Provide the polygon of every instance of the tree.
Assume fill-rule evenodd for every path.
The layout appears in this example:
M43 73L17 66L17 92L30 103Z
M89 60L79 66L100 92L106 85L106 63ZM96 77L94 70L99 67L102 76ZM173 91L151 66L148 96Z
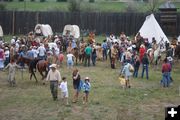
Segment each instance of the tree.
M148 8L148 10L153 13L154 12L155 12L157 8L160 4L161 2L162 4L163 0L148 0L148 5L149 3Z
M69 2L69 11L74 12L79 12L80 11L80 7L83 0L71 0L67 1Z

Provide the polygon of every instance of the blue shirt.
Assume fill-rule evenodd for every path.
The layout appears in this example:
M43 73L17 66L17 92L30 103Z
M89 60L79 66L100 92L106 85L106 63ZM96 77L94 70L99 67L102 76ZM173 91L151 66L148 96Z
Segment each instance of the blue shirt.
M107 43L105 42L102 43L102 48L106 50L107 48Z
M91 86L89 82L84 82L83 85L83 91L90 91Z

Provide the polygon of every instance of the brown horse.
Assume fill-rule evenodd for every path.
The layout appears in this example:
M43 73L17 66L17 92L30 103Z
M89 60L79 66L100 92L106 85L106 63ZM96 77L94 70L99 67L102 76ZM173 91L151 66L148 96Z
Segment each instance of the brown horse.
M26 64L27 64L29 71L30 75L30 79L31 81L33 75L36 81L37 82L38 82L37 78L35 74L35 71L33 70L36 70L36 65L39 60L40 59L31 59L27 57L19 56L17 59L17 64L21 63Z
M44 60L41 60L37 62L36 66L38 70L42 77L42 79L43 81L46 77L48 73L48 62ZM42 73L45 72L45 75Z

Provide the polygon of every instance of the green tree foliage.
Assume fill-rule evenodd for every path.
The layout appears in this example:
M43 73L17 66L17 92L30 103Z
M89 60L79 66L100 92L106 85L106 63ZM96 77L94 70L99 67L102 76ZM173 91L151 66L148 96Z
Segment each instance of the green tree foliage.
M81 3L83 0L71 0L67 1L69 2L69 11L72 12L79 12L80 11Z
M4 3L0 3L0 10L6 10L6 4Z
M67 2L67 0L55 0L58 2Z

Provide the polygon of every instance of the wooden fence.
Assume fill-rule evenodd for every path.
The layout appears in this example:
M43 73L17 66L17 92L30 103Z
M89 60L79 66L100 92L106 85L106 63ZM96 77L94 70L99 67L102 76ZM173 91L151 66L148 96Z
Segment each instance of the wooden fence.
M18 11L0 11L0 24L3 28L4 34L26 34L30 31L34 30L35 25L39 23L42 24L49 24L52 28L54 33L55 32L60 33L64 30L63 29L66 24L75 24L79 26L81 30L95 30L97 35L98 34L106 34L113 33L118 34L122 31L123 31L128 35L133 35L138 32L144 21L146 16L149 14L145 13L95 13L97 12L91 13L80 13L60 12L38 12ZM178 20L177 31L176 35L180 33L180 15L178 12ZM159 14L155 14L156 18L159 23Z

